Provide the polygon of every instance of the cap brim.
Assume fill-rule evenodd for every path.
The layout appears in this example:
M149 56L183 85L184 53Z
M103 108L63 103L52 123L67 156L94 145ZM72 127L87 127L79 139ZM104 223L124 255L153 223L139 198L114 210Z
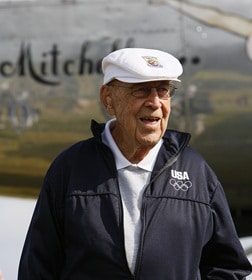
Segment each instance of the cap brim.
M113 78L122 82L129 83L139 83L155 81L173 81L180 82L182 81L176 78L169 78L169 79L165 77L156 78L142 79L130 78L118 77L116 78L117 77Z

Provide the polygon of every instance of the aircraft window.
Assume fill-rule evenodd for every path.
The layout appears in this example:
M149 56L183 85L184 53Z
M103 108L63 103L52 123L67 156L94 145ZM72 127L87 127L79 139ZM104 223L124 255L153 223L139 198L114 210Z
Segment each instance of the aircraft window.
M200 58L198 57L193 57L191 61L192 61L192 64L199 64L200 62Z

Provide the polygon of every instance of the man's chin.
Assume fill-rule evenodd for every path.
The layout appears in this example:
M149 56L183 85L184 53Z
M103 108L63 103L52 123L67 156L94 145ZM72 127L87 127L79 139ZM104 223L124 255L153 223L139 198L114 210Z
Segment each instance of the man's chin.
M157 135L153 136L149 135L145 137L140 137L142 138L138 140L140 141L138 141L140 145L148 147L153 147L158 143L161 138L162 137L155 136Z

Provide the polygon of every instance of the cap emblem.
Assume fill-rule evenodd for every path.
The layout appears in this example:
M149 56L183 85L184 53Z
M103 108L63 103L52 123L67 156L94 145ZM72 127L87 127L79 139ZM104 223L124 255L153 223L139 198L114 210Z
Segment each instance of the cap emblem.
M154 67L163 68L163 65L160 64L157 57L149 56L142 56L142 57L146 62L149 67Z

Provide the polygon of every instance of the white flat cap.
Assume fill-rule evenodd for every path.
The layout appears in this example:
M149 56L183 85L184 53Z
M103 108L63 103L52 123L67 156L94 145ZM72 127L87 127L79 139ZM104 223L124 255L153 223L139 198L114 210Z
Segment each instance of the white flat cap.
M181 81L177 78L182 74L183 70L182 66L178 59L168 53L159 50L139 48L125 48L113 52L103 58L102 63L102 69L104 76L103 84L108 84L111 80L116 79L123 82L130 83L138 83L159 80L166 80Z

